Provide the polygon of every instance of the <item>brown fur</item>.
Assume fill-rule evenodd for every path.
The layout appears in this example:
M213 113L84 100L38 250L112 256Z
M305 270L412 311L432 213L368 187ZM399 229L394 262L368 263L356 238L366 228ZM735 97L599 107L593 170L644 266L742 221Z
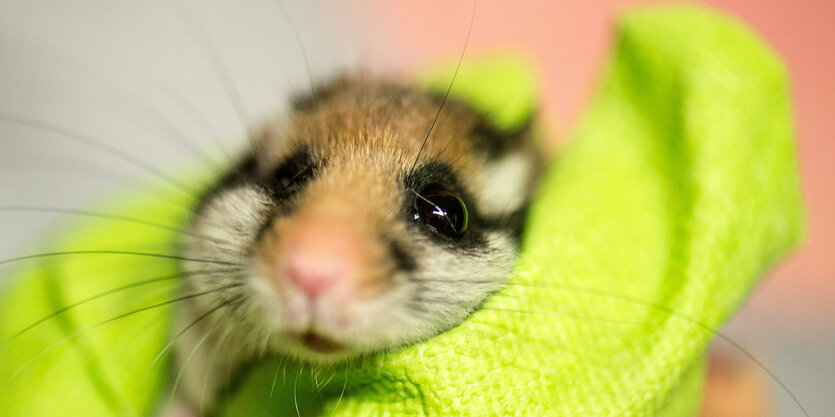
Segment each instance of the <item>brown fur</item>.
M403 172L412 167L442 100L395 83L357 76L341 78L310 99L314 105L297 113L290 121L288 130L283 132L271 128L261 142L271 160L279 160L298 143L314 143L318 149L328 149L325 157L334 156L356 173L358 166L365 165L386 173ZM484 158L474 151L474 144L467 138L478 120L472 112L453 101L447 101L422 152L422 157L433 156L452 162L468 187L477 187L476 174L484 164ZM277 135L288 139L278 141Z

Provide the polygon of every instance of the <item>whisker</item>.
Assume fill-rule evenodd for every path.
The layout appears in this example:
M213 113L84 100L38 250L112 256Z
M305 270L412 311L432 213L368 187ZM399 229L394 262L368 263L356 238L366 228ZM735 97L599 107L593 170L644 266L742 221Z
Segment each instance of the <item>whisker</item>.
M227 326L226 327L223 333L218 339L216 343L212 346L208 361L203 373L203 380L201 386L201 393L200 404L201 410L205 410L207 406L206 396L210 370L217 364L217 359L219 355L220 348L225 342L231 331L231 327ZM219 321L218 323L208 332L213 332L219 325Z
M17 262L35 259L54 257L78 255L118 255L137 256L175 260L214 264L232 266L236 266L237 264L225 261L201 259L173 255L153 253L127 251L109 250L75 250L73 251L68 251L46 252L11 258L0 260L0 266Z
M277 381L279 372L281 368L281 366L286 357L282 356L279 360L278 357L275 362L276 362L276 368L269 395L269 398L273 398L273 396Z
M35 361L47 353L69 341L74 339L84 334L89 331L124 318L132 316L136 314L152 310L179 302L203 296L217 292L241 286L241 283L236 283L201 292L175 298L120 314L77 331L69 335L44 349L21 365L10 377L6 382L11 382L24 370Z
M214 130L209 122L197 107L190 101L172 89L159 85L154 85L155 89L160 92L189 114L192 118L204 131L207 137L211 139L216 148L222 153L227 161L230 165L234 163L233 159L226 148L219 139L220 135Z
M297 415L297 417L301 417L300 412L297 395L297 386L298 380L302 373L303 367L300 363L298 373L295 379L294 380L293 392L293 396L295 408Z
M459 129L456 129L453 135L449 138L439 154L439 158L445 155L449 147L452 143L457 141L460 137L460 133ZM466 154L462 154L454 159L453 161L449 162L450 166L454 167L459 164Z
M287 23L290 28L296 43L299 47L308 76L311 90L312 89L314 100L316 96L316 85L313 78L311 67L304 44L301 39L300 33L283 1L279 0L274 0L274 2L280 10Z
M254 152L257 150L255 142L256 137L249 123L247 113L243 101L232 80L231 74L213 45L211 41L197 20L192 18L185 5L181 0L176 0L173 3L176 14L183 26L191 35L199 45L203 56L210 64L222 88L246 134L249 143Z
M297 26L294 21L291 14L282 0L273 0L273 3L277 6L290 29L295 42L299 49L306 72L309 84L311 97L313 98L314 102L318 104L318 97L317 93L318 85L314 80L312 68L306 49ZM276 63L280 70L282 75L291 91L293 97L300 97L299 92L290 78L286 69L280 59ZM315 137L309 118L305 115L300 115L304 121L308 131L308 134L311 139Z
M313 368L310 368L310 370L311 376L314 382L314 385L321 399L322 395L321 389L322 387L318 379L319 373L318 369L315 373Z
M285 386L286 384L287 378L286 374L287 366L287 362L285 362L283 367L282 370L282 386Z
M341 401L344 396L346 389L350 370L346 370L345 377L340 395L330 415L332 417L335 413Z
M426 278L418 276L409 276L406 278L410 281L417 283L425 283L423 282L432 283L456 283L479 284L495 284L504 277L485 277L481 279L477 280L465 279L456 279L456 277L442 278Z
M638 307L627 308L623 307L595 307L583 306L583 310L587 312L595 311L596 312L627 312L625 311L635 312ZM519 295L515 294L510 294L498 292L491 295L491 297L512 300L520 302L520 303L525 301Z
M130 154L99 140L75 131L58 126L42 120L22 117L18 117L5 114L0 114L0 122L21 126L46 132L80 143L111 155L140 169L173 186L179 190L195 198L198 198L198 193L189 186L174 177Z
M222 308L232 305L238 305L242 302L244 297L239 296L233 297L221 303L208 311L193 321L176 335L160 352L148 367L149 371L153 366L166 351L171 348L178 339L194 326L206 318ZM172 399L176 392L180 378L191 358L208 337L221 323L219 320L201 339L184 363L176 379L171 392Z
M127 290L160 282L168 281L192 275L197 275L207 273L219 273L240 271L240 267L233 269L227 269L203 271L192 271L177 273L139 281L128 284L95 294L59 309L25 327L0 344L0 347L9 343L28 331L49 320L63 313L95 300Z
M190 231L177 226L167 225L137 218L108 213L85 210L36 206L0 206L0 212L8 212L12 211L23 212L30 212L51 213L64 214L125 222L157 228L170 231L189 236L219 243L228 243L225 241Z
M158 361L173 345L178 339L194 326L198 324L201 321L228 304L229 304L229 300L228 302L221 303L215 307L210 309L205 313L200 316L189 324L183 329L174 336L160 351L151 362L147 368L146 372L150 370Z
M464 46L455 70L439 107L432 121L417 155L409 172L413 172L428 141L432 132L447 101L459 71L468 46L474 22L475 13L477 4L477 0L473 0L473 4L469 26Z
M35 173L40 174L45 174L60 176L63 180L67 174L96 182L103 183L125 189L134 193L153 198L171 208L175 208L181 214L189 213L188 209L182 205L173 203L168 195L163 194L157 190L152 190L148 187L134 182L128 181L124 178L116 178L114 170L104 169L104 166L102 170L90 169L85 171L70 169L63 167L49 166L48 172L43 169L45 162L32 160L36 163L26 167L0 167L3 171L27 174Z
M335 377L337 373L331 372L329 372L327 378L323 381L321 385L325 387L329 386L332 381ZM322 369L319 369L318 373L322 374L320 373L326 370Z
M221 322L217 322L210 330L206 332L196 344L188 356L183 363L178 372L173 384L171 391L169 395L169 403L173 403L181 379L184 372L186 368L193 358L196 353L205 342L208 338L219 326Z
M148 367L147 370L150 370L157 362L176 342L176 341L193 327L212 314L222 308L231 305L241 297L232 297L232 298L221 303L220 303L215 307L210 309L205 313L201 315L175 335L158 354Z
M169 138L177 142L183 150L195 153L201 161L206 161L217 169L224 169L214 158L210 157L202 147L197 144L177 126L164 117L158 114L156 110L147 105L140 103L134 98L124 93L120 92L120 94L125 101L133 106L137 111L158 124L159 127L167 133Z
M79 65L75 62L73 62L75 69L81 69L87 76L95 79L97 85L103 85L131 106L138 112L157 122L170 134L169 138L177 142L184 148L199 155L204 160L206 160L218 167L219 167L205 152L202 148L187 136L183 134L181 129L173 124L169 119L162 115L149 104L138 99L123 86L134 80L116 77L105 71L83 64Z
M643 323L636 321L632 321L584 316L573 314L560 312L524 310L520 309L501 308L484 306L480 308L484 310L504 312L523 314L541 315L546 316L566 318L581 320L596 321L601 322L623 324L641 325Z
M545 289L562 290L588 294L611 298L636 304L668 315L682 320L697 327L730 344L750 360L758 367L765 372L791 398L793 403L800 409L804 416L809 417L808 412L790 388L772 371L754 355L737 342L720 331L713 328L695 319L671 309L666 306L653 303L626 295L600 289L585 287L563 284L550 286L550 285L533 284L512 282L506 284L512 286L519 286Z

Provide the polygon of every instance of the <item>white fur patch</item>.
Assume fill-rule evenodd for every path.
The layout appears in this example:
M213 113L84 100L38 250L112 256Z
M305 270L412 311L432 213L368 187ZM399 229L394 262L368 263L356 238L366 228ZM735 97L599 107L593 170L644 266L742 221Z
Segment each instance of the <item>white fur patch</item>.
M522 207L529 193L529 188L533 173L533 168L528 157L521 152L515 152L487 164L481 197L480 206L484 214L490 216L512 213Z

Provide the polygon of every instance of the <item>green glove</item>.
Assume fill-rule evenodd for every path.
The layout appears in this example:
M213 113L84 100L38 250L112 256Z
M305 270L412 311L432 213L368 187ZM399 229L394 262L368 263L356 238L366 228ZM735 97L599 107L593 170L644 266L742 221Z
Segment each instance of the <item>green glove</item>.
M321 370L269 360L253 369L219 407L220 416L304 415L340 416L425 415L692 416L698 407L704 351L713 333L741 303L759 276L799 239L802 217L785 73L777 58L740 24L691 7L663 7L627 14L620 24L616 49L595 100L575 133L571 147L549 168L532 209L517 270L509 284L459 327L419 344L339 369ZM45 257L35 270L17 276L0 301L0 411L13 416L82 415L150 415L169 399L164 386L175 379L179 369L167 370L165 347L170 335L170 306L148 307L176 299L177 280L141 281L177 273L177 261L138 255L99 254ZM534 85L522 66L506 60L463 66L451 94L482 108L500 126L511 127L528 117L534 106ZM134 224L90 220L76 223L59 250L109 249L172 254L176 232ZM107 210L179 225L186 216L171 207L187 207L187 200L172 193L167 202L126 201ZM67 311L13 338L30 323L74 302L136 282L135 287L120 290ZM440 71L425 80L431 88L445 88L452 73ZM105 322L141 308L146 310Z

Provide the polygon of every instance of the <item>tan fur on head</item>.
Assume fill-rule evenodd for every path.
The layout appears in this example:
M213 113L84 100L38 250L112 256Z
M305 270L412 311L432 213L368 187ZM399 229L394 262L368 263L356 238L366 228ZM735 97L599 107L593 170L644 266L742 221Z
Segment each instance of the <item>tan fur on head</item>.
M440 100L414 89L392 82L376 80L360 76L341 78L307 100L303 109L294 115L286 132L273 131L264 137L262 145L271 159L279 160L299 144L315 144L318 149L327 149L325 156L345 158L348 163L367 161L369 157L386 155L387 161L378 160L390 172L402 172L412 167L438 111ZM476 174L485 162L484 157L473 151L473 144L466 136L477 123L476 115L454 102L448 102L432 130L431 136L422 152L424 157L433 156L452 162L472 188L478 186Z

